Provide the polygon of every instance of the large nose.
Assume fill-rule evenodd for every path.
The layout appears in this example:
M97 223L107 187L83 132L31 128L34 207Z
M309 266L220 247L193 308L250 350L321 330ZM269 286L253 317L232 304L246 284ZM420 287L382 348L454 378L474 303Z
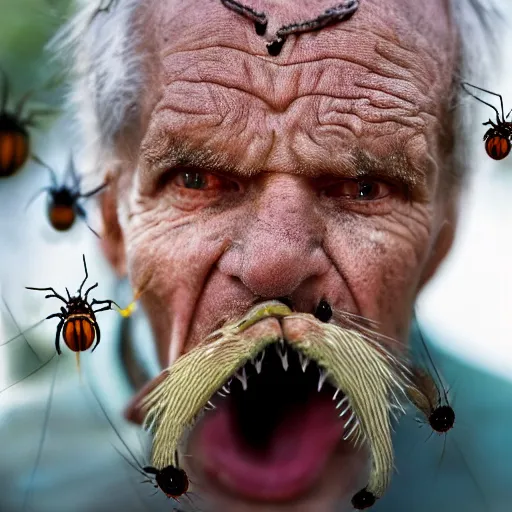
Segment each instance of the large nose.
M290 295L308 279L325 274L329 268L329 261L322 248L324 225L315 192L302 177L288 175L274 175L263 180L257 190L249 208L239 221L238 235L219 262L219 268L223 273L238 278L256 297L271 298Z

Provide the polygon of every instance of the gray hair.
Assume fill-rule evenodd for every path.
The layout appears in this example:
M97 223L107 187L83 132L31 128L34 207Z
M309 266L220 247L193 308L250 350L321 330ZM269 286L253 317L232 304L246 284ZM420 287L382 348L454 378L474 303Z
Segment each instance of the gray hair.
M139 122L140 98L145 84L144 57L138 47L143 36L140 9L149 4L150 0L112 0L106 9L96 12L110 2L103 0L75 0L78 8L76 14L52 42L53 49L67 56L72 74L70 98L81 141L85 142L86 166L96 171L105 160L116 158L116 139L125 127ZM468 152L472 138L468 128L472 119L471 113L475 110L475 102L461 97L462 91L458 84L462 78L485 86L488 77L498 64L493 57L498 49L496 38L505 17L505 9L498 6L499 0L451 0L453 19L458 28L462 52L459 70L455 70L453 96L448 107L455 115L452 127L455 149L452 176L459 180L465 173L468 166L465 156Z
M144 0L113 0L105 11L97 12L109 3L104 0L75 0L77 11L71 19L49 44L49 48L69 66L71 78L71 85L68 99L81 142L85 143L83 150L87 166L96 171L101 162L115 157L115 141L123 126L138 119L140 105L139 99L144 83L143 61L145 56L138 51L138 46L142 36L142 30L135 15Z

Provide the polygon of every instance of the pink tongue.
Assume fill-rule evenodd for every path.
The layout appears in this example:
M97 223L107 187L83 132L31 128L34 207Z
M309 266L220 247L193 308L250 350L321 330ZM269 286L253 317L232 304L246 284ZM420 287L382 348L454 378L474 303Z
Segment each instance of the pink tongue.
M308 401L301 409L289 412L276 428L266 448L257 453L247 448L239 438L226 402L208 415L199 427L199 448L204 457L204 466L209 475L233 492L255 499L266 500L289 500L307 491L315 483L328 459L336 447L343 433L343 423L338 417L332 401L324 395L319 395Z

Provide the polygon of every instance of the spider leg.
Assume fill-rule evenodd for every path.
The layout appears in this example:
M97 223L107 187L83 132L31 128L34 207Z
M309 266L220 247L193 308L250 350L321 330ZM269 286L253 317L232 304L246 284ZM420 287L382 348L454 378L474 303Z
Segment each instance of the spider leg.
M0 391L0 394L6 391L17 384L30 377L39 371L50 363L56 357L55 354L52 357L41 366L37 368L24 377L10 385Z
M55 313L46 317L46 320L54 318L61 318L62 320L62 314L60 313ZM63 309L65 313L65 311L64 308L61 308L61 312Z
M85 255L83 255L83 261L85 273L85 277L78 290L78 293L81 297L81 293L83 286L88 278L88 272L85 257Z
M101 332L97 323L94 324L94 329L96 333L96 343L91 352L92 353L96 349L100 342L101 336Z
M49 187L45 187L43 188L42 188L37 192L33 195L27 204L25 208L25 210L26 212L31 205L43 192L47 192L51 191L51 188Z
M61 319L61 321L58 326L57 329L55 343L57 354L61 355L60 344L60 336L62 328L64 323L64 319Z
M89 292L96 288L98 285L98 283L97 283L92 286L86 291L84 297L84 299L87 303L87 299Z
M51 412L52 407L52 403L58 370L59 368L59 359L57 359L53 373L53 376L50 388L49 396L44 416L42 433L38 450L34 466L30 478L28 487L24 497L23 506L22 510L27 510L27 506L32 493L34 480L40 464L42 454Z
M484 92L492 94L499 97L500 99L502 111L502 116L503 114L503 104L501 95L496 94L486 90L470 84L466 82L461 82L461 84L465 91L471 96L478 101L488 106L493 109L496 113L497 119L498 124L502 124L501 123L498 110L491 104L485 101L478 97L474 94L469 91L466 87L467 86L473 87Z
M105 188L110 184L108 183L103 183L103 184L86 193L82 194L79 194L79 197L82 198L87 198L92 196L96 194Z
M512 113L512 108L511 111L507 114L506 119L508 119Z
M118 308L121 309L120 307L115 301L111 300L106 300L98 301L97 299L93 299L91 303L91 307L94 305L107 304L109 305L105 306L105 307L95 311L93 312L95 313L106 310L111 309L112 309L112 305L114 305Z
M51 287L43 288L29 287L25 287L26 289L38 291L50 291L54 293L51 295L47 295L45 298L55 297L61 300L67 304L68 302Z
M77 175L72 155L70 155L69 161L68 163L67 174L70 174L72 178L73 182L73 184L76 190L79 191L80 187L80 177Z
M441 456L438 463L438 472L440 468L442 461L443 461L446 449L447 436L446 432L444 435L443 433L444 438L443 445L443 450L442 448Z
M36 155L32 155L32 160L33 160L38 164L46 169L47 169L50 174L50 179L53 187L56 188L58 187L58 181L55 173L53 169L45 163L38 157Z
M87 222L86 225L88 228L96 237L101 239L101 237Z
M21 118L21 115L24 108L26 104L30 97L31 96L33 95L33 91L29 91L24 95L18 103L15 110L15 117L19 119Z
M45 295L45 299L51 298L55 298L56 296L52 294L47 294L49 295ZM61 298L60 296L57 298ZM65 300L64 298L63 300ZM67 302L66 303L67 305Z
M96 237L101 238L101 236L88 224L87 219L87 214L83 207L80 204L76 203L75 208L79 217L83 220L88 228Z
M58 115L61 111L57 109L35 109L30 111L30 113L20 122L25 126L40 127L39 123L35 123L35 118L40 116L53 115Z
M485 89L472 85L466 82L462 82L463 85L467 85L481 91L495 96L499 98L500 100L502 118L505 119L504 113L503 100L501 95ZM497 115L498 124L500 124L500 120L498 110L491 106L496 111ZM475 96L470 93L468 94L470 94L477 99L483 103L486 103L481 100ZM489 105L488 103L485 104Z
M200 502L201 498L198 494L194 492L189 491L183 496L188 500L190 504L194 507L196 506L196 504L192 498L193 496L198 502L199 500Z
M43 362L41 360L33 348L28 341L25 335L25 333L20 327L14 316L14 315L9 306L3 295L3 294L0 293L0 297L1 297L3 303L20 334L16 337L22 336L26 344L35 357L37 358L39 362ZM5 344L4 342L2 345Z
M111 305L108 305L104 307L97 310L92 311L95 313L95 314L99 312L110 310L112 310L112 309Z
M430 434L425 441L426 442L431 438L434 433L434 432L433 428L430 433Z
M86 222L87 218L87 213L83 207L77 202L76 201L74 206L77 213L80 218ZM79 197L78 195L77 198Z

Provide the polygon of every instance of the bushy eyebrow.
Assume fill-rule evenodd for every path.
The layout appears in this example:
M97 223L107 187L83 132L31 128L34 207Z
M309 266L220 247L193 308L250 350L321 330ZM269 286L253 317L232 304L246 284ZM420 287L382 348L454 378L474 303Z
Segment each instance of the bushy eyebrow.
M377 156L366 150L356 148L347 153L335 155L327 161L322 160L314 161L301 160L298 154L299 163L295 170L284 170L281 172L293 172L309 178L336 177L350 179L381 179L403 184L410 191L427 188L429 176L433 173L427 167L427 163L413 162L406 153L404 148L396 146L387 156ZM275 168L256 167L240 161L235 161L234 157L225 151L218 151L195 145L185 139L169 138L161 144L153 145L149 142L143 146L141 155L143 160L142 172L155 172L181 167L187 167L221 174L241 179L247 179L265 172L279 172Z
M169 137L164 142L153 144L155 138L143 145L141 149L141 154L143 165L146 169L146 172L151 172L179 167L191 167L226 174L230 174L236 177L245 178L249 178L263 171L262 170L243 163L235 162L232 156L225 152L212 150L208 148L193 144L183 138Z
M369 152L357 149L352 154L353 162L351 166L353 170L355 178L364 178L366 177L386 179L402 183L410 190L415 190L421 186L425 187L428 185L427 181L431 173L426 166L427 162L414 161L410 159L403 148L397 148L389 155L377 157ZM349 173L349 169L345 169Z

